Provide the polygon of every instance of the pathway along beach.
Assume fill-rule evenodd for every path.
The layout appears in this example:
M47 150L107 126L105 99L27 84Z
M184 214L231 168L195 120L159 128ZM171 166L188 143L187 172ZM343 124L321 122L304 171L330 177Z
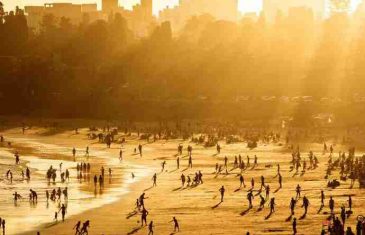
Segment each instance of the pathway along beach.
M148 234L148 226L141 227L141 214L136 209L136 199L144 192L146 196L145 205L148 212L147 222L154 221L154 234L174 234L174 225L171 221L175 215L180 224L180 234L244 234L248 231L252 234L292 234L292 220L289 220L290 212L289 205L291 197L295 197L297 183L302 187L302 197L307 196L310 202L308 213L303 219L302 199L298 200L294 216L298 218L297 224L298 234L320 234L323 222L330 214L328 203L330 195L336 200L335 212L339 217L341 205L348 205L348 195L353 197L352 214L345 223L355 229L357 215L365 214L365 198L364 189L359 189L358 183L350 190L350 180L342 181L340 186L335 189L327 188L326 172L329 153L322 154L323 144L311 144L301 145L302 158L308 158L308 154L311 149L319 161L319 168L296 174L290 170L291 152L286 145L276 143L264 144L259 142L258 147L251 150L247 148L247 143L226 144L224 141L220 141L221 151L218 155L215 147L206 147L182 140L160 140L148 143L144 140L139 140L137 133L123 137L127 140L123 145L123 160L119 161L120 144L112 144L110 149L103 144L87 138L88 129L79 129L78 135L73 131L66 131L45 136L46 130L34 127L23 134L20 127L1 132L3 136L13 144L9 148L5 143L1 150L1 182L0 217L7 220L6 234L47 234L75 234L73 228L78 221L84 222L90 220L89 234ZM58 223L53 220L56 204L51 201L48 209L45 197L45 189L66 186L70 188L66 218L64 222L58 216ZM267 201L264 209L259 210L260 197L256 195L261 183L260 176L265 176L265 183L271 187L270 198L275 197L276 207L274 213L268 218L269 208ZM53 165L57 170L61 161L64 168L70 168L70 183L59 183L59 175L55 185L48 185L44 170ZM248 168L243 171L246 187L240 188L239 169L233 169L234 157L240 154L245 162L246 156L250 157L252 166L254 157L258 156L258 166ZM197 170L203 173L203 183L193 187L181 187L180 174L193 178ZM91 163L90 181L76 179L76 162ZM105 167L105 187L101 193L97 187L95 196L93 178L95 174L99 175L101 166ZM14 176L13 183L9 183L5 176L7 168L15 162L13 155L15 151L19 152L21 164L18 168L11 167ZM32 173L31 182L19 181L20 176L19 167L30 166ZM248 210L247 193L251 186L251 177L255 180L253 208ZM28 200L28 191L31 187L38 192L38 204L31 206ZM228 157L228 174L224 171L220 174L215 173L215 164L224 165L224 156ZM23 193L25 198L14 205L13 194L16 189ZM188 145L192 146L193 168L188 168L188 155L186 149ZM334 160L340 151L348 151L348 146L334 145ZM283 187L278 190L277 167L280 163ZM320 197L321 188L326 193L325 207L318 213L321 204ZM223 184L225 188L224 202L220 203L220 189ZM157 187L152 187L152 175L157 172ZM179 144L183 144L183 155L177 156L177 148ZM143 147L142 157L134 150L141 143ZM334 171L329 179L339 178L339 171ZM73 146L77 149L75 162L73 162L72 151ZM89 146L90 156L85 158L85 146ZM112 177L109 185L108 168L112 168ZM165 171L161 172L161 163L166 161ZM176 163L176 158L180 157L180 169ZM132 180L132 173L136 176Z

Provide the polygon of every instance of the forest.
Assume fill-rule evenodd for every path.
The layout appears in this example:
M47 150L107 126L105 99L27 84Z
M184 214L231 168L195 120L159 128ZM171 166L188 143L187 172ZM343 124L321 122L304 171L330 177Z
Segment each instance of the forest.
M244 17L238 22L216 20L210 15L193 16L181 31L175 33L169 21L152 25L148 37L136 38L123 17L119 14L111 15L107 21L101 20L90 22L86 21L74 26L67 17L58 19L51 15L44 15L38 32L28 28L26 17L20 8L6 14L1 3L0 10L0 115L24 115L44 117L79 117L137 119L172 118L224 118L237 119L291 115L295 112L297 116L313 114L320 112L334 112L350 118L362 118L365 98L365 35L364 18L358 15L334 14L324 19L315 19L312 12L304 9L288 15L278 14L274 22L267 22L263 14L256 19Z

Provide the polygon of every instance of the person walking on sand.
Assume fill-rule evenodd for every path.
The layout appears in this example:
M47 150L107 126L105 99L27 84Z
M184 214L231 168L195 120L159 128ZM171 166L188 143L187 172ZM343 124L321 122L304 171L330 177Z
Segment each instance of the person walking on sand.
M122 149L120 149L119 154L119 160L122 161L123 159L123 153Z
M325 195L323 190L321 190L321 207L325 207L324 206Z
M278 175L279 187L281 190L282 186L282 177L280 173Z
M254 197L252 191L249 191L248 195L247 193L247 197L249 204L249 209L253 208L252 199L253 201Z
M188 161L188 169L189 167L192 168L193 167L192 160L192 158L190 154Z
M167 161L163 161L161 164L162 170L161 168L161 172L163 172L165 168L166 162Z
M141 224L142 222L141 226L143 227L143 225L146 225L147 227L147 220L148 212L145 208L144 206L141 212Z
M190 176L187 176L187 187L190 187L191 181L191 180Z
M142 157L142 145L140 144L139 143L138 148L140 157Z
M223 185L219 190L221 197L221 201L222 203L224 199L225 189Z
M240 174L240 188L242 188L242 186L246 187L244 180L244 178L242 174Z
M275 198L271 198L270 203L270 214L274 212L275 212L275 204L276 206L275 202Z
M180 165L180 158L178 156L176 161L177 165L177 169L179 169Z
M304 207L304 211L305 209L304 214L305 215L307 215L308 208L310 203L309 204L309 200L305 195L303 198L303 202L302 207Z
M181 178L182 186L183 187L184 187L186 179L185 175L183 173L180 178Z
M293 220L292 227L293 231L293 235L296 235L297 233L297 221L295 217Z
M80 231L80 235L87 234L88 234L88 229L90 226L90 221L88 220L85 222L84 222L82 227Z
M265 205L266 201L264 197L260 194L259 197L260 195L260 204L259 209L263 209Z
M177 221L176 217L173 217L172 221L169 221L174 223L174 232L177 232L175 231L179 232L180 230L178 220Z
M155 173L152 178L153 182L153 187L156 187L157 185L157 174Z
M81 221L78 221L74 227L73 228L75 231L75 235L79 234L80 233Z
M295 213L294 209L295 210L296 201L292 196L290 203L290 206L289 207L291 211L291 215L294 215Z
M149 231L148 235L153 235L154 233L153 229L154 225L153 226L153 221L150 221L149 225L148 226Z
M144 207L144 199L148 199L145 197L145 193L142 193L139 198L139 202L140 206Z
M334 210L335 203L332 196L330 196L329 205L329 209L330 207L331 214L333 214Z
M298 184L296 188L296 198L300 198L301 196L301 186Z
M266 192L265 199L269 199L270 195L270 186L268 185L267 184L265 190Z
M75 160L76 151L75 147L73 147L72 152L72 154Z

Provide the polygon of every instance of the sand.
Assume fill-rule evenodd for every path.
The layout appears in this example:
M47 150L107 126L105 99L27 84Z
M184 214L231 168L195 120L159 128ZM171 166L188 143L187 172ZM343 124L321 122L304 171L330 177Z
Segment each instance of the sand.
M49 135L42 135L44 130L36 128L28 131L22 136L20 127L3 132L5 137L31 139L41 143L54 144L70 149L75 146L80 149L84 149L89 146L91 156L88 161L96 166L103 165L106 169L111 165L114 175L123 172L124 178L120 176L121 182L107 188L104 193L105 197L116 197L111 192L123 187L125 192L117 196L117 200L111 200L79 213L67 216L65 222L52 223L53 211L49 211L50 217L50 224L37 224L37 228L24 234L35 234L37 230L42 234L73 234L72 228L79 221L91 220L90 234L148 234L148 227L141 227L140 220L140 214L135 212L135 202L141 193L145 191L147 198L145 202L146 207L149 212L148 221L153 220L155 225L155 234L173 234L172 216L176 216L180 224L180 234L244 234L249 231L253 234L292 234L291 222L287 220L290 214L289 205L290 198L295 196L295 187L299 183L303 190L302 195L306 195L311 200L308 215L303 219L299 219L305 210L301 208L302 200L298 203L295 215L298 219L298 234L320 234L322 223L328 216L328 200L330 195L334 196L336 203L336 213L339 213L341 204L347 205L347 195L353 195L353 208L354 214L349 219L347 225L355 226L357 214L365 214L365 197L364 190L358 189L358 183L353 189L349 189L351 182L343 182L339 188L334 190L326 188L327 182L324 178L328 158L328 154L322 156L321 145L312 144L300 149L305 156L311 148L320 161L319 168L308 171L303 175L294 175L288 167L292 156L285 146L274 144L265 145L260 143L257 149L249 150L245 143L231 144L220 143L222 147L221 153L217 155L215 147L207 148L181 140L161 141L150 143L138 140L135 135L127 138L123 146L124 158L122 162L117 161L119 154L120 144L114 144L110 149L94 140L87 140L87 129L81 129L79 134L75 134L71 131L66 131ZM246 197L251 177L255 179L255 189L259 188L261 175L264 175L271 188L271 196L276 198L276 212L269 218L265 217L270 213L267 204L265 209L258 211L259 197L255 196L253 209L247 211L248 203ZM249 154L253 163L253 156L257 154L259 166L254 169L249 169L243 172L247 187L239 189L238 169L217 176L214 172L216 163L223 164L225 155L229 158L229 170L233 165L234 155L242 154L244 161ZM192 177L198 169L202 172L204 183L195 187L181 188L180 175L183 173ZM283 177L283 188L275 193L278 186L276 175L276 163L280 163ZM187 169L188 161L186 147L189 143L193 146L193 169ZM180 169L176 169L176 159L177 147L180 142L184 145L184 151L180 161ZM317 213L320 206L320 189L325 189L326 199L326 206L321 213ZM226 189L225 201L220 204L219 188L223 185ZM136 155L133 151L139 143L143 144L143 156ZM93 188L93 182L82 182L83 190L87 191ZM92 156L96 153L104 152L103 161L94 160ZM157 172L157 187L152 187L152 175ZM335 152L347 150L348 146L335 146ZM71 152L64 151L63 156L54 156L63 159L71 156ZM167 160L166 171L161 172L161 162ZM135 172L136 179L127 183L131 172ZM334 172L333 178L338 178L338 172ZM17 233L23 233L22 229L18 228ZM7 200L8 205L13 206L12 202ZM271 164L272 168L264 167Z

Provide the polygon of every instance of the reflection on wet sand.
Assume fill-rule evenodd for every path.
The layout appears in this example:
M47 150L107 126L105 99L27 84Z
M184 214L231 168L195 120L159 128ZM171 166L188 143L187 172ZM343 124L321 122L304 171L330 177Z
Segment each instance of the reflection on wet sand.
M72 148L53 144L48 144L25 138L11 138L12 146L0 149L0 170L1 176L5 176L8 171L13 175L12 179L0 177L0 209L2 216L6 216L7 234L22 233L33 230L43 224L47 227L55 225L62 220L62 212L65 211L65 217L69 216L116 201L120 196L128 192L128 185L142 178L146 173L145 169L123 162L128 168L122 165L119 159L110 157L106 152L94 150L89 156L81 153L86 150L77 149L76 163L70 156ZM32 175L29 180L23 177L22 172L28 167ZM92 178L100 176L104 174L103 184L98 180L98 185L94 184ZM14 151L19 153L20 165L14 165ZM110 170L106 173L100 171L107 165ZM80 169L83 164L89 165L89 169ZM132 171L138 176L132 180ZM21 222L21 229L17 226Z

